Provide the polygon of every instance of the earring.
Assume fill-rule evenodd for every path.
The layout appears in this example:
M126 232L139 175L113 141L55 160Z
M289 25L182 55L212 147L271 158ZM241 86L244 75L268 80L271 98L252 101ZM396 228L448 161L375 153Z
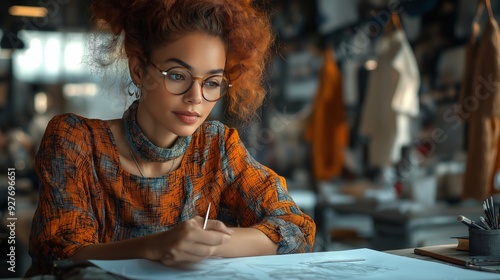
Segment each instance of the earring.
M131 86L130 84L127 90L130 97L135 95L136 98L139 99L141 95L140 87L141 86L133 82L131 82ZM136 88L131 90L131 87L132 83L135 87Z

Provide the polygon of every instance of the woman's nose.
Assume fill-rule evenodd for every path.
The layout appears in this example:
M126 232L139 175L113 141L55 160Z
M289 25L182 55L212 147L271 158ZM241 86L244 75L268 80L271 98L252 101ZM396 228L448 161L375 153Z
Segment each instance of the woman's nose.
M193 84L186 94L184 96L185 101L189 103L198 104L202 102L203 96L203 90L202 86L203 81L199 78L194 78Z

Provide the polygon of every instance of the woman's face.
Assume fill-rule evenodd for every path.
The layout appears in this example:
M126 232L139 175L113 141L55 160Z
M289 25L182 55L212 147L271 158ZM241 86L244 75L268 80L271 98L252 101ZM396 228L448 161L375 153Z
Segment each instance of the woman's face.
M225 66L226 58L225 45L221 39L204 33L196 32L187 35L173 42L164 45L154 50L146 67L141 69L136 65L130 64L132 77L141 87L141 94L138 119L141 128L151 131L166 130L178 136L187 136L192 134L207 118L216 103L205 100L202 95L201 81L215 74L222 75ZM174 67L182 67L189 70L196 79L188 91L181 95L175 95L167 91L163 84L165 76L156 68L152 64L164 71ZM177 74L168 76L174 79L186 78Z

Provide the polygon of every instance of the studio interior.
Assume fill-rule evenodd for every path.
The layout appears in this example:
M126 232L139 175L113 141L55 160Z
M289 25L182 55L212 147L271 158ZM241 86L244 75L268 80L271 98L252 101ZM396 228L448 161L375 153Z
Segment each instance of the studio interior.
M467 235L468 227L456 219L460 215L479 222L485 200L500 206L500 125L500 120L499 85L500 71L483 74L477 74L483 66L500 60L500 51L468 59L468 47L475 40L489 40L480 36L488 17L500 18L500 2L491 0L491 9L477 14L478 0L274 0L253 0L268 11L276 38L265 73L266 100L253 122L242 124L226 117L224 100L217 103L209 118L237 127L246 148L256 160L285 178L288 190L300 209L314 219L317 228L314 252L360 248L369 248L382 251L455 243L454 237ZM107 34L103 32L96 33L90 21L87 1L1 0L0 5L0 194L0 252L6 252L8 236L7 169L16 168L16 254L20 277L29 268L31 261L27 251L32 217L37 205L39 183L34 167L34 158L48 122L55 115L68 112L91 118L110 119L119 118L135 98L128 95L122 77L126 71L100 71L92 66L93 50ZM480 27L478 37L472 37L474 21ZM491 124L491 129L479 128L480 123ZM3 266L6 256L2 253L0 259ZM22 10L24 6L38 9Z

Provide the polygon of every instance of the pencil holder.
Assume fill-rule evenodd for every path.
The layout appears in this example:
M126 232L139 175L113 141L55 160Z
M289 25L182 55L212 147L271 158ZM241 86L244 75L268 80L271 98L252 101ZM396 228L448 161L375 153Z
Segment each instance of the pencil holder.
M500 256L500 229L488 230L481 229L469 228L469 254L472 256Z

